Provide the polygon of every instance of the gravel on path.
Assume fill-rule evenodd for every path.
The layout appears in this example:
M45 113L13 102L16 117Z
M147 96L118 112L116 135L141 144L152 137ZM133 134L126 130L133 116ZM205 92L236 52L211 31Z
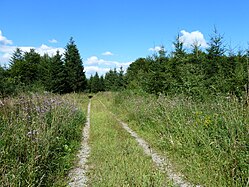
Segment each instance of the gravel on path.
M172 180L175 185L182 187L191 187L195 186L191 184L185 180L183 175L180 174L175 172L172 165L169 160L166 156L162 156L159 154L154 150L151 147L145 140L138 136L138 134L131 129L128 125L119 119L111 112L110 112L114 117L122 126L138 143L140 147L142 147L146 155L150 156L151 157L153 161L160 170L167 173L168 177ZM106 108L107 110L107 108L101 100L100 102ZM195 187L202 187L199 185L195 185L197 186Z
M77 155L79 161L76 166L69 174L70 182L68 185L72 187L83 187L87 186L87 182L88 180L86 175L88 168L87 164L87 160L90 154L90 148L88 144L88 142L90 131L90 118L91 104L91 100L90 100L88 105L87 116L87 120L85 126L83 130L83 141L82 139L81 147Z

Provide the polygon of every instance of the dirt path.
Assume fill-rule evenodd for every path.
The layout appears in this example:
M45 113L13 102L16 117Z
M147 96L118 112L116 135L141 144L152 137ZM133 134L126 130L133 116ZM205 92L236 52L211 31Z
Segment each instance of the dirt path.
M128 125L116 117L113 113L108 110L104 103L99 100L99 101L103 106L104 107L106 112L110 113L112 117L111 118L115 119L122 127L124 129L135 139L138 144L143 150L145 154L152 158L152 160L159 169L162 172L167 174L167 178L171 179L175 186L186 187L194 186L185 180L183 175L182 175L178 173L174 172L174 169L168 158L159 154L154 150L151 147L145 140L138 136L138 134L131 129ZM87 186L88 179L86 175L88 171L88 167L86 163L90 154L90 148L88 144L90 131L90 117L91 105L91 101L90 99L88 106L87 117L87 121L83 131L83 140L78 155L79 160L77 164L75 169L74 169L70 172L69 176L71 180L69 184L69 186L74 187L82 187ZM196 187L200 187L199 185Z
M97 96L92 100L91 111L91 130L89 144L91 147L91 154L87 162L89 169L87 173L89 186L147 186L172 187L174 186L171 180L164 175L166 174L158 169L150 157L144 154L144 150L139 146L136 141L119 123L99 101Z
M166 172L168 176L173 182L176 186L185 187L190 187L194 186L182 178L184 178L184 176L182 175L174 172L173 167L168 158L164 156L162 156L152 149L148 143L143 139L139 137L137 133L132 130L127 124L123 122L119 119L111 112L110 112L112 116L116 119L129 134L138 142L139 146L143 148L145 154L151 157L153 161L161 171ZM100 101L104 107L108 110L104 103ZM202 187L199 185L195 186L197 187Z
M82 187L87 186L87 178L86 173L88 169L88 167L86 164L88 158L90 153L90 148L88 144L88 142L90 131L90 117L91 105L91 101L90 99L88 106L87 117L87 121L83 130L83 135L82 133L83 139L81 146L81 147L77 156L79 160L75 168L70 172L69 176L71 180L70 181L69 186L74 187Z

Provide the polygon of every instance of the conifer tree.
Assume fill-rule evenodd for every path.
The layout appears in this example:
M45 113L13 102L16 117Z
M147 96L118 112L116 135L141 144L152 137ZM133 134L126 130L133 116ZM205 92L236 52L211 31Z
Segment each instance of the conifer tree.
M12 57L10 59L10 76L15 79L18 80L21 78L22 74L22 68L24 64L24 59L23 54L20 48L16 48L16 49L12 55Z
M48 54L44 54L41 58L41 61L39 65L39 73L40 77L39 78L40 84L41 82L43 86L47 91L51 91L51 85L53 78L51 74L51 63L52 65L51 60L52 60L50 56Z
M99 87L100 85L99 91L105 91L105 83L104 76L102 75L99 80Z
M93 78L92 73L91 75L87 82L87 88L88 92L92 93L92 84Z
M100 81L98 73L97 74L97 71L92 79L91 86L91 91L94 93L98 93L96 92L100 91Z
M34 50L36 49L30 49L30 51L24 53L24 60L25 64L22 67L22 81L27 84L32 84L39 80L40 75L39 74L39 66L41 58L40 54L39 54Z
M181 58L185 55L186 55L185 49L183 47L183 40L182 42L179 35L175 38L177 39L173 42L174 48L175 48L173 52L173 56L176 58Z
M214 31L210 38L209 46L207 49L207 57L205 65L205 73L206 85L210 90L215 89L212 91L218 92L222 87L220 86L224 83L221 82L225 82L226 76L224 73L226 73L227 69L225 68L227 64L227 59L223 58L225 53L225 48L223 40L223 36L219 34L216 28L214 28Z
M74 41L73 38L70 38L69 42L66 47L64 57L65 55L64 64L65 62L64 68L65 66L66 79L65 83L65 87L64 91L67 92L79 92L85 90L87 86L87 81L84 70L83 63L81 59L80 54Z
M57 51L55 56L52 58L51 65L51 78L52 76L51 85L51 91L57 93L64 93L65 91L65 73L62 59L62 55L59 54L59 51Z
M34 49L30 49L30 51L29 52L25 52L23 56L21 49L17 48L15 52L13 54L10 61L10 73L13 78L16 79L20 80L23 83L27 85L33 84L34 83L39 80L40 76L39 73L39 66L41 58L40 56Z

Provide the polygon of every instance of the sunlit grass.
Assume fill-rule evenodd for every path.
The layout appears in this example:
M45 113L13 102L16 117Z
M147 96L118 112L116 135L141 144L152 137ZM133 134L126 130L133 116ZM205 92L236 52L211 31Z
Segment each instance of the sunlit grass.
M0 182L0 186L62 186L66 185L65 175L72 166L75 153L80 144L81 138L81 132L85 119L85 114L83 113L82 106L79 102L86 103L88 98L76 94L72 94L63 96L55 95L47 93L45 94L35 94L23 94L16 97L3 100L0 109Z
M89 160L89 165L90 169L89 174L89 184L92 186L160 186L172 186L167 181L164 173L160 172L153 163L150 157L146 156L143 151L136 142L118 123L114 118L95 97L95 98L92 102L90 143L91 149L91 154Z
M236 100L232 98L220 98L210 99L203 102L195 102L188 98L179 96L173 97L166 97L162 95L158 97L150 95L138 95L131 93L106 93L103 98L106 98L105 102L113 112L117 114L124 120L128 122L130 126L146 139L157 149L162 153L167 154L175 164L175 167L187 177L191 182L208 186L247 186L249 178L249 109L245 107Z

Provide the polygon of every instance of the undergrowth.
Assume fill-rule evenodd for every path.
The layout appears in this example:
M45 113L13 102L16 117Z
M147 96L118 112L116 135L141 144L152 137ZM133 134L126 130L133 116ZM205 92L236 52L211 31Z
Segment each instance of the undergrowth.
M130 126L146 139L157 149L161 152L167 154L175 164L175 168L186 176L187 179L196 184L201 184L205 186L249 186L249 109L245 107L234 98L225 98L219 97L200 102L181 96L170 97L162 95L157 96L142 94L137 94L127 91L122 93L105 93L104 97L112 103L109 106L114 113L118 114L123 120L127 121Z
M82 95L72 94L63 96L48 94L29 94L23 94L13 98L6 98L0 102L0 148L0 186L66 186L66 177L67 172L72 166L75 153L80 144L82 128L85 120L85 115L82 109L82 105L76 104L82 99Z

